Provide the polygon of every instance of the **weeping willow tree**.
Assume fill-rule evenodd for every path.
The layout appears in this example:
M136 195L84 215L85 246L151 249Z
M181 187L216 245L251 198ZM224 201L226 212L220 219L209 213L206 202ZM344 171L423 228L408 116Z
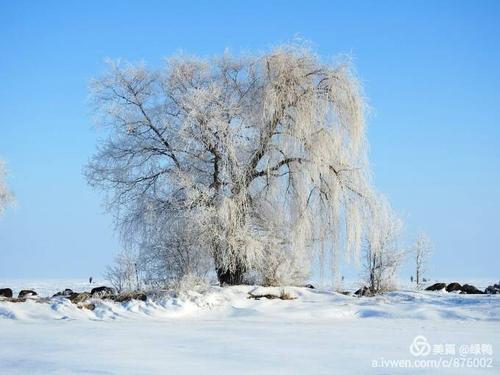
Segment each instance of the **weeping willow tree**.
M308 276L310 264L318 255L321 264L342 249L355 257L359 250L372 194L367 159L367 145L364 119L365 107L359 84L348 63L326 64L304 46L284 45L262 55L235 57L227 54L211 59L180 56L169 59L164 67L155 70L145 66L112 62L107 73L91 84L98 122L107 128L106 135L86 170L89 183L107 192L106 206L116 214L116 221L126 242L137 244L148 270L154 269L153 274L163 280L189 273L202 273L212 266L221 284L239 284L249 272L257 274L263 283L271 285L299 282Z

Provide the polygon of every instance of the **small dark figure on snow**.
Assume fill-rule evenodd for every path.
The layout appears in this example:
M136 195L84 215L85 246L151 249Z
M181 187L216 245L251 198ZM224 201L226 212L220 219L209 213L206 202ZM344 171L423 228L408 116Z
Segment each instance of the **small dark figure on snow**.
M89 284L92 284L93 279L92 275L89 279Z
M411 281L413 284L414 279L412 275L411 277Z

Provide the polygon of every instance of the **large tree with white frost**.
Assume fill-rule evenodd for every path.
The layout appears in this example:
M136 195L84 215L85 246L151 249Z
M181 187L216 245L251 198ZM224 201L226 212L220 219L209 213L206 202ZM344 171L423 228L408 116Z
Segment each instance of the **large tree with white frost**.
M255 272L265 284L297 283L308 275L310 262L319 254L321 262L332 257L327 254L343 247L351 254L358 252L372 194L367 163L364 115L365 107L359 85L348 63L326 64L305 47L285 44L264 55L237 57L226 54L210 59L181 56L168 59L164 67L155 70L142 65L111 63L107 73L92 83L92 91L99 123L107 127L106 136L88 165L86 173L90 183L106 191L108 207L116 213L116 220L125 240L138 246L147 268L161 278L177 277L190 273L206 272L206 267L212 266L222 284L240 284L248 272Z

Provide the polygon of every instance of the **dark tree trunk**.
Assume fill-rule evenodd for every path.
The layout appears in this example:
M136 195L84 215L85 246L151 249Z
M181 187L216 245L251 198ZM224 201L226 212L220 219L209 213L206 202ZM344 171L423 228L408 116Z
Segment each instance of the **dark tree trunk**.
M243 283L243 278L245 271L243 267L239 266L233 271L231 271L220 268L216 269L218 280L221 286L230 285L239 285Z

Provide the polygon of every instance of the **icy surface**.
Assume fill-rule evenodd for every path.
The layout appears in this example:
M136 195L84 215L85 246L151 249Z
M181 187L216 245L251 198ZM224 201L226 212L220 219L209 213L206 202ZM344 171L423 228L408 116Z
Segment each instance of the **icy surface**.
M384 374L391 373L412 374L444 373L457 374L498 374L500 343L500 295L462 295L440 292L399 291L372 298L358 298L324 290L300 288L270 288L240 286L225 288L211 287L203 291L186 293L180 296L168 294L148 302L134 301L122 304L96 300L95 311L80 309L63 298L53 300L49 303L40 303L34 300L23 303L0 302L0 374L90 373L95 374L171 374L229 373L256 374ZM409 347L416 335L424 335L430 343L467 344L487 344L493 347L493 368L430 369L372 368L372 361L380 359L415 359L409 352ZM248 299L249 294L280 294L283 289L296 300ZM51 293L72 285L67 283L52 289L47 284L44 290ZM89 290L88 285L75 283L72 289ZM43 283L35 283L40 291Z

